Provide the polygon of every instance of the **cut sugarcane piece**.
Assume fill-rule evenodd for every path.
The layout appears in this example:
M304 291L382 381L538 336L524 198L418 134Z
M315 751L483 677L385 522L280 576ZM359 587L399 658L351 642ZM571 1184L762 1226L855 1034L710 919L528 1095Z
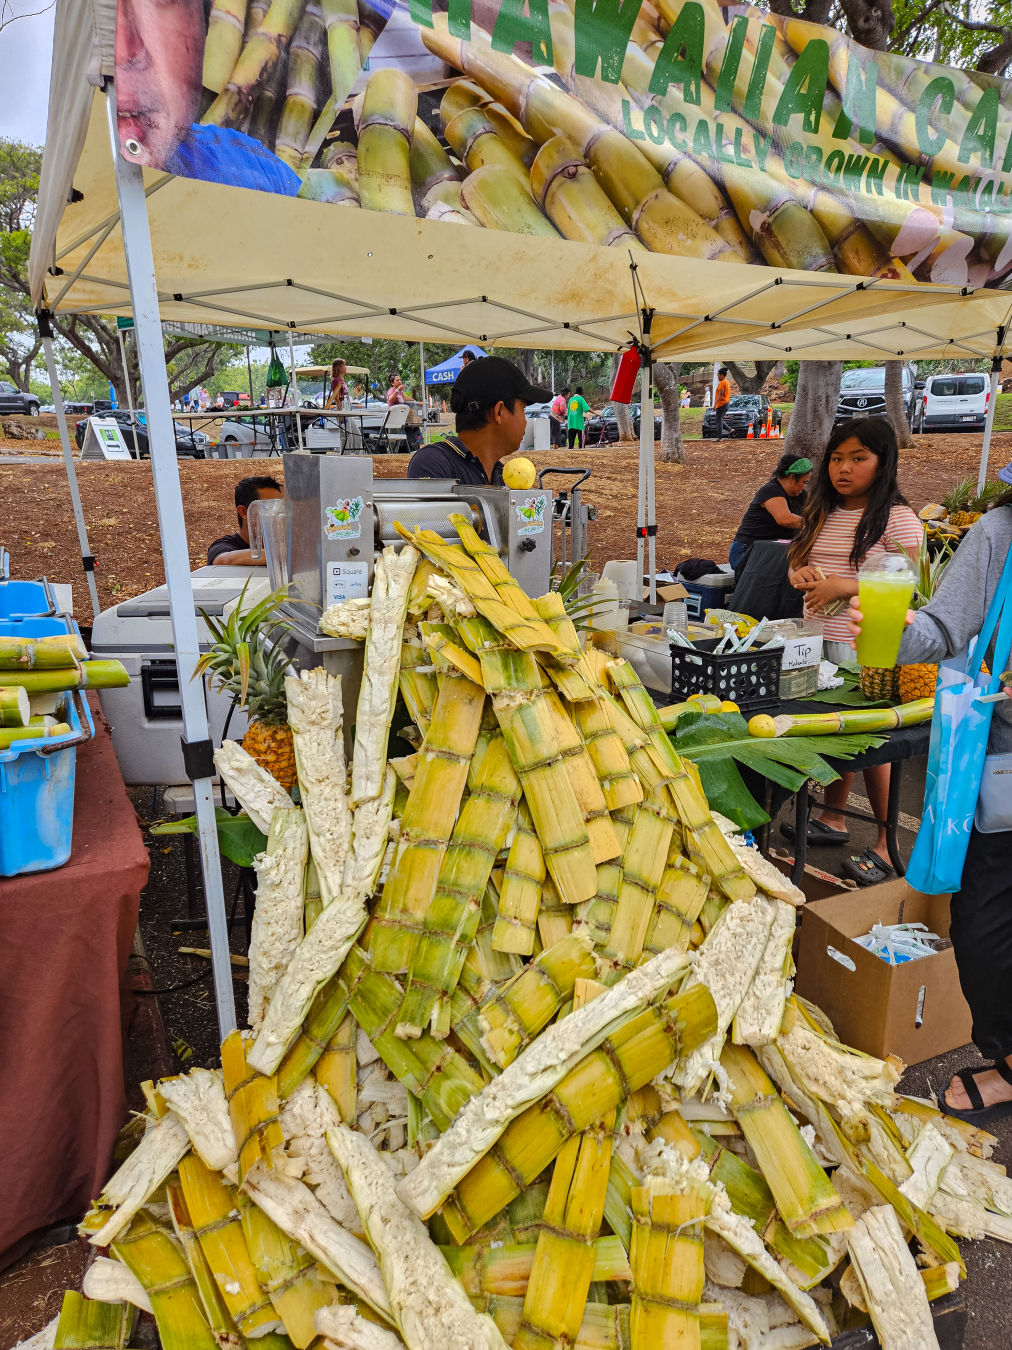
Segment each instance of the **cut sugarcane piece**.
M414 640L407 639L402 644L399 671L399 690L409 715L423 735L427 732L437 691L437 681L430 654L422 644Z
M393 716L398 684L399 665L408 597L418 557L417 551L410 547L398 549L388 545L377 560L371 597L368 634L366 640L363 671L356 713L355 748L352 765L351 798L353 806L381 795L385 774L389 731Z
M81 663L73 668L16 670L0 670L0 687L23 686L30 696L76 689L95 689L124 687L129 684L129 675L120 661L111 659L98 660L92 659Z
M524 1296L532 1279L538 1243L520 1242L457 1246L441 1245L440 1250L450 1269L472 1299L478 1299L485 1295ZM596 1232L579 1244L587 1258L594 1282L629 1281L631 1277L629 1262L620 1240L614 1236L596 1237ZM553 1271L547 1267L542 1275L545 1285L543 1295L563 1294L562 1264ZM581 1314L586 1300L586 1287L578 1302L578 1310ZM557 1247L555 1255L561 1257L562 1247ZM511 1350L520 1350L518 1341ZM572 1292L567 1286L565 1294Z
M453 630L447 624L421 623L420 630L426 648L431 651L436 671L452 669L476 684L481 685L482 681L480 666L475 657L452 639Z
M424 914L421 931L412 958L396 1035L417 1036L431 1020L434 1034L445 1036L449 1028L449 998L455 987L469 946L477 930L481 901L497 856L516 817L521 788L502 737L495 734L482 755L473 791L462 809L441 866L433 900Z
M400 842L396 858L370 922L366 942L375 970L399 974L408 971L424 917L433 899L442 863L449 843L481 725L485 696L484 689L451 671L439 675L439 690L408 802L401 820Z
M492 947L501 952L529 955L534 951L538 913L546 871L544 854L526 802L522 799L519 806L514 835L510 845L500 889L498 912L492 938Z
M623 807L612 813L612 823L621 851L619 857L600 865L597 870L598 891L590 900L576 907L574 918L574 927L577 931L586 933L597 947L602 947L608 942L614 920L622 878L622 860L638 807L633 805Z
M338 1111L343 1124L353 1124L357 1115L357 1063L356 1048L357 1024L351 1013L346 1013L314 1067L313 1071L317 1082L328 1092Z
M179 1179L190 1222L223 1301L240 1332L247 1338L282 1330L282 1326L268 1296L261 1287L247 1249L234 1193L192 1152L179 1163Z
M467 1043L477 1039L482 1054L500 1069L504 1069L526 1048L572 996L577 980L594 978L595 966L588 939L574 934L545 949L521 971L500 987L495 987L476 1012L454 1027L454 1032Z
M371 604L369 597L354 597L328 607L323 612L319 621L319 631L326 635L351 640L364 641L368 635Z
M80 1224L80 1231L94 1247L107 1247L127 1226L151 1196L163 1183L190 1147L190 1138L182 1121L170 1111L156 1120L149 1121L140 1143L108 1181L99 1197Z
M260 1164L244 1181L243 1189L280 1229L296 1241L353 1293L387 1321L392 1321L391 1306L378 1262L369 1247L338 1224L306 1185L276 1169L272 1171Z
M854 708L815 714L779 715L772 718L773 732L754 732L750 721L749 730L751 735L797 736L871 733L920 724L931 720L934 704L932 697L888 708Z
M529 1108L508 1126L495 1146L474 1164L443 1204L442 1215L455 1240L463 1241L503 1207L525 1185L533 1181L573 1134L581 1132L622 1101L624 1094L645 1085L668 1065L713 1033L714 1015L713 1000L701 985L642 1011L580 1062L544 1100ZM601 1004L618 985L594 1001ZM402 1185L408 1188L410 1177Z
M166 1228L142 1211L111 1246L114 1257L128 1267L146 1291L157 1323L160 1342L164 1350L216 1350L218 1343L207 1320L198 1288L179 1240Z
M779 1212L793 1235L802 1238L846 1230L853 1222L836 1190L805 1140L769 1078L748 1049L727 1044L722 1054L721 1064L728 1077L732 1107L743 1134L776 1201Z
M594 698L573 703L572 715L586 745L599 778L608 808L612 812L641 801L643 797L643 789L632 767L625 747L613 726L599 693L595 690Z
M615 908L607 938L600 946L600 953L608 968L602 976L606 983L612 983L640 961L654 908L655 897L665 869L669 849L674 833L674 816L669 799L660 789L655 789L635 808L633 822L622 845L621 870Z
M704 1285L703 1250L703 1219L706 1209L706 1197L701 1189L689 1186L677 1190L660 1178L648 1178L645 1185L632 1188L631 1197L633 1223L630 1254L633 1282L630 1328L631 1343L634 1350L657 1346L700 1345L699 1307Z
M128 1304L96 1301L72 1290L65 1292L53 1343L55 1350L124 1350L131 1338L136 1314L135 1309Z
M344 1172L372 1246L378 1255L394 1319L412 1350L445 1350L449 1346L506 1350L506 1345L491 1319L475 1311L416 1214L400 1198L395 1187L395 1177L367 1138L341 1125L327 1132L328 1142Z
M797 925L797 915L794 906L782 900L771 901L774 914L767 942L750 984L734 1016L733 1023L733 1038L736 1044L755 1046L768 1044L776 1039L781 1030L794 971L792 947Z
M0 636L0 669L5 671L59 669L75 669L79 662L88 660L88 652L82 638L76 633L52 635L37 639L12 636Z
M159 1081L158 1091L167 1107L182 1121L194 1149L207 1166L214 1171L222 1171L235 1166L238 1160L237 1142L230 1117L221 1071L197 1067L187 1074Z
M6 749L25 741L50 738L68 735L72 732L72 727L66 722L54 722L50 725L38 725L32 718L32 724L21 727L8 727L0 729L0 749Z
M11 728L28 727L31 715L29 697L23 686L19 685L0 689L0 727Z
M331 1303L334 1289L325 1282L314 1259L244 1193L237 1195L240 1220L247 1250L260 1284L268 1296L289 1337L298 1350L308 1347L315 1337L314 1314Z
M278 810L273 812L267 847L254 861L257 878L257 901L253 917L249 955L248 1018L251 1029L258 1032L271 995L304 936L304 870L308 858L309 840L304 811Z
M514 766L518 774L544 854L546 866L564 903L574 904L592 897L597 891L596 863L583 813L558 744L558 721L544 691L542 673L532 655L500 645L483 647L479 653L484 683L489 693ZM467 622L478 627L479 619Z
M628 1303L616 1304L588 1301L585 1306L582 1320L573 1342L573 1350L629 1350L629 1307ZM473 1296L472 1303L492 1316L507 1343L513 1344L522 1323L524 1301L523 1297L502 1295Z
M223 781L256 826L265 836L269 834L274 809L294 810L295 804L274 777L264 769L237 742L225 740L214 753L214 763Z
M346 790L346 769L344 749L341 676L332 675L321 666L285 678L285 691L309 843L317 873L324 907L328 907L342 891L345 867L351 847L352 813Z
M239 1031L234 1031L222 1041L221 1052L225 1090L236 1141L239 1149L238 1178L240 1183L256 1163L262 1161L269 1167L273 1165L275 1152L283 1146L284 1138L278 1119L279 1103L276 1077L264 1074L249 1062L246 1042Z
M556 743L582 814L595 863L600 864L618 857L621 851L612 824L602 788L592 759L574 724L566 712L561 700L553 690L545 690L543 695L555 727Z
M868 1210L847 1235L848 1247L869 1314L881 1344L889 1350L937 1350L938 1344L925 1287L904 1237L895 1213L889 1206L885 1205Z
M323 984L314 999L298 1033L285 1055L277 1071L279 1098L286 1100L314 1067L326 1050L347 1012L346 989L338 974Z
M717 1010L717 1032L712 1042L703 1046L676 1069L674 1080L684 1096L693 1096L706 1080L720 1056L724 1037L751 984L768 941L774 918L773 903L759 895L750 900L734 902L723 910L699 950L693 977L705 985L713 997Z
M110 1303L126 1303L149 1314L153 1312L147 1292L129 1268L120 1261L96 1255L82 1277L82 1292L87 1298Z
M316 1329L322 1337L324 1350L403 1350L404 1343L398 1334L387 1327L367 1319L352 1305L331 1304L317 1312L315 1323Z
M681 953L663 953L630 973L609 990L549 1029L473 1100L462 1109L450 1129L434 1144L418 1167L401 1185L400 1195L422 1217L428 1217L519 1115L558 1085L587 1056L624 1025L646 1005L665 992L690 964Z
M664 871L656 893L654 909L644 943L644 951L652 955L671 947L688 950L693 926L697 920L709 894L710 880L709 875L682 855L680 839L675 835L669 850Z

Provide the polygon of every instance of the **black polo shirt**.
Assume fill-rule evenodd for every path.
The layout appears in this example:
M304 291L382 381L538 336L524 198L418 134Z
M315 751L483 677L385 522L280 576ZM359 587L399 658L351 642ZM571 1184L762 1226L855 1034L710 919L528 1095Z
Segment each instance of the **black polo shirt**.
M439 478L454 479L464 484L479 486L491 485L504 486L502 462L496 461L490 481L480 461L457 436L420 447L411 457L407 471L407 479L420 479Z

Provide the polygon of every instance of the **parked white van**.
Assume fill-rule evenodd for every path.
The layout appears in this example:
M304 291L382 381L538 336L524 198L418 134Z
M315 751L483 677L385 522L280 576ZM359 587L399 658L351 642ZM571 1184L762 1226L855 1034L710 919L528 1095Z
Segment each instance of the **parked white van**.
M990 394L988 375L981 373L963 373L950 375L935 375L927 378L922 394L915 408L913 430L919 432L935 429L972 429L984 427Z

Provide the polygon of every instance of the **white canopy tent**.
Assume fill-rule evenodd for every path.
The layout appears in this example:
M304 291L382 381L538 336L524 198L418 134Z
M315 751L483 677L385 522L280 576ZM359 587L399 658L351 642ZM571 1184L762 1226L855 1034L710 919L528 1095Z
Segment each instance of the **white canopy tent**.
M115 0L61 0L57 10L49 125L30 264L33 299L38 309L134 316L140 353L158 509L184 709L184 736L192 757L222 1031L234 1024L203 701L190 677L197 658L197 633L186 566L187 552L159 320L346 336L584 350L619 349L646 331L643 399L651 403L651 360L744 359L991 359L994 372L981 473L985 471L998 373L1012 314L1012 293L711 262L647 252L630 253L581 243L488 230L333 206L141 170L115 156L114 75ZM653 419L643 418L641 431L638 555L654 572Z

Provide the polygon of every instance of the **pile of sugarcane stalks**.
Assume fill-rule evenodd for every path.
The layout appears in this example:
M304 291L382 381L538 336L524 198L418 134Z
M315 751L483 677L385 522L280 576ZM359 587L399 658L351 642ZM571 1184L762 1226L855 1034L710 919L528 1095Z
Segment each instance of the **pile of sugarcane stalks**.
M129 678L123 664L114 660L90 660L82 639L76 633L38 638L0 637L0 749L8 749L19 741L64 735L70 732L70 726L53 715L67 692L74 689L94 689L126 685Z
M820 1010L793 996L791 950L801 893L709 811L693 766L679 758L630 664L582 647L557 594L531 601L463 517L455 517L459 545L420 529L376 560L351 763L345 762L340 681L318 668L286 681L298 770L299 806L234 743L218 752L220 773L252 818L268 827L249 960L250 1029L223 1042L221 1065L147 1085L148 1115L128 1128L135 1146L80 1228L101 1252L76 1295L44 1344L125 1345L136 1308L153 1315L165 1350L241 1345L429 1350L569 1350L752 1349L816 1345L868 1315L885 1349L935 1346L930 1302L954 1291L964 1271L956 1236L1012 1238L1012 1182L988 1158L993 1138L895 1090L902 1066L840 1045ZM326 611L325 632L363 631L359 603ZM409 753L390 757L390 726L400 725Z
M849 71L862 54L843 36L795 19L759 14L735 16L729 26L714 0L660 0L640 6L617 70L605 78L584 76L589 21L573 0L548 0L552 76L493 45L475 19L464 42L460 19L437 13L419 20L419 36L431 53L456 73L440 103L441 140L419 115L418 90L408 73L390 66L368 72L368 57L386 19L371 0L214 0L205 49L206 122L247 130L292 167L302 180L301 196L327 202L517 232L708 259L962 285L991 283L1012 269L1012 217L975 206L972 192L935 193L933 175L964 186L971 181L961 145L998 90L982 90L969 76L949 71L959 95L928 158L919 151L914 128L927 77L911 63L877 53L876 125L870 132L848 127ZM776 116L783 92L801 78L810 42L822 49L830 36L829 88L814 127ZM702 24L703 77L696 86L674 71L674 54ZM1001 147L1012 137L1012 116L997 109L995 139Z

